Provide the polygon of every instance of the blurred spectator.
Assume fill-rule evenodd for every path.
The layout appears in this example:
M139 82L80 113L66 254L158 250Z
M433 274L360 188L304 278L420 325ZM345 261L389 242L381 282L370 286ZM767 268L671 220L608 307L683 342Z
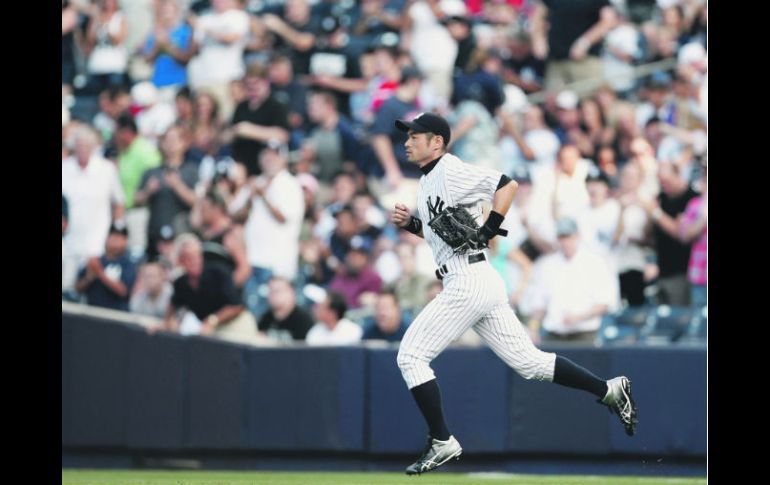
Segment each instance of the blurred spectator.
M351 206L344 206L335 213L336 224L328 244L329 249L336 262L340 262L344 261L349 251L356 245L365 246L366 243L371 243L371 239L364 240L358 233L358 224L354 213ZM371 250L371 245L365 248Z
M321 213L319 220L314 229L314 235L318 237L324 242L328 244L337 224L336 218L337 212L347 205L351 205L356 191L356 183L355 178L352 173L346 172L339 172L334 177L331 192L331 198Z
M542 169L553 170L559 148L561 143L556 135L546 124L543 109L535 104L524 107L521 114L522 120L520 130L516 113L503 113L502 120L500 148L503 159L507 161L506 165L499 169L509 173L519 166L526 168L526 164L533 163L529 170L533 173Z
M62 195L67 199L69 212L67 232L64 240L69 265L77 270L88 258L102 256L111 222L123 217L124 195L117 172L113 164L101 157L97 151L98 137L89 127L80 127L74 134L74 155L62 162ZM63 283L66 288L71 288L75 279ZM71 272L73 278L77 273Z
M491 116L495 115L497 110L503 103L505 99L503 94L501 77L502 67L501 55L497 49L483 49L477 48L472 54L465 72L459 75L454 82L451 99L452 105L457 105L466 100L475 100L484 106Z
M533 313L529 323L535 342L539 341L541 321L545 334L544 339L549 341L590 344L595 341L600 325L601 318L613 304L612 276L601 258L581 247L577 224L573 218L562 218L557 221L557 233L559 244L559 252L545 257L533 283L536 296Z
M549 179L542 180L542 185L551 189L553 218L557 219L568 216L575 216L587 208L589 204L589 195L585 183L591 163L582 157L576 145L566 144L560 148L558 155L558 162L555 170Z
M110 86L99 93L98 99L99 111L92 120L92 124L105 142L111 142L117 124L117 120L119 116L127 111L131 104L131 99L128 90L122 86Z
M361 326L343 317L348 309L343 296L333 292L328 292L323 299L314 305L314 314L317 321L305 336L307 344L313 346L339 346L356 344L361 340L363 332Z
M170 300L173 293L173 288L168 278L168 272L162 263L158 262L148 262L141 266L139 272L139 277L138 288L133 295L130 300L129 308L132 313L146 315L155 317L159 319L163 319Z
M707 167L703 166L702 181L703 191L700 195L690 200L680 221L679 230L682 241L686 243L691 241L692 245L688 267L688 278L690 285L691 305L697 310L707 305L707 298L708 269L707 265L708 255L708 231L707 227L708 217Z
M402 76L402 67L399 63L399 58L400 52L396 46L397 36L393 37L385 35L380 38L380 41L373 46L375 76L372 80L372 86L370 87L369 104L368 108L372 116L376 115L381 108L383 103L393 95L398 87ZM367 124L371 124L371 117L367 117L368 121Z
M149 210L149 217L147 229L148 239L147 253L150 258L157 255L156 248L162 226L171 225L177 235L189 231L188 214L195 201L194 189L198 181L198 167L185 157L187 143L184 129L178 126L171 126L160 140L160 149L163 156L163 166L145 170L138 190L135 194L134 201L136 206L147 206Z
M230 272L220 265L205 263L203 257L201 243L195 236L187 234L179 236L176 243L179 263L186 271L173 282L174 292L166 312L165 323L167 329L185 335L198 333L236 342L257 345L265 341L258 334L256 320L242 305L240 296L235 289ZM177 313L180 309L187 309L181 321Z
M472 30L471 19L467 14L467 9L462 1L454 1L452 2L442 2L442 13L445 15L440 20L447 30L453 39L457 44L457 53L454 64L454 76L465 71L470 60L472 52L476 49L477 45L476 37Z
M554 129L555 134L557 135L562 144L570 143L576 145L583 156L591 156L593 149L590 143L585 140L581 129L581 114L579 110L579 105L580 101L578 96L574 91L566 90L561 92L555 97L556 116L558 123Z
M349 94L348 109L352 119L357 125L368 126L373 120L374 115L371 105L371 99L379 83L377 59L374 47L368 47L358 56L358 65L361 77L355 78L324 76L314 76L313 81L320 86Z
M311 108L307 98L307 87L298 81L294 73L291 60L287 55L277 54L270 58L268 66L268 73L272 94L275 99L287 107L288 111L288 123L292 132L301 132L306 126L308 119L308 112ZM293 142L297 142L300 138L296 135L291 137Z
M146 170L160 166L162 157L157 148L147 140L139 135L137 125L133 118L127 114L123 114L118 118L115 135L115 140L118 151L118 169L122 186L125 196L125 205L127 210L134 208L134 195L140 185L143 176Z
M690 293L688 277L688 267L690 258L691 242L684 243L680 239L679 228L680 222L689 202L698 195L682 177L676 165L664 163L659 166L658 176L662 190L656 201L649 203L647 207L648 213L655 225L653 231L659 271L658 282L658 303L676 306L690 306Z
M642 97L645 101L636 106L636 120L639 128L643 129L651 119L656 118L663 120L667 123L673 123L674 108L670 101L670 96L671 79L670 75L664 72L655 72L648 80L642 92Z
M290 281L281 277L272 277L268 283L269 292L268 294L269 310L259 319L258 328L270 338L280 342L295 340L299 341L304 340L308 332L313 325L313 319L309 313L297 305L295 290Z
M452 136L450 141L449 148L453 154L467 163L496 169L499 162L500 155L497 143L499 132L496 120L479 101L467 99L460 102L455 108L453 115L449 116L447 121L450 123Z
M219 120L219 106L216 99L209 93L205 91L196 92L193 103L193 114L191 134L192 138L190 145L190 156L195 159L203 159L207 155L215 157L219 155L220 145L219 136L224 124Z
M62 76L61 80L62 88L62 95L65 96L72 93L72 87L74 79L77 73L76 56L76 42L75 38L79 22L79 13L69 0L62 0Z
M430 300L427 291L430 285L435 279L418 272L416 266L415 247L409 244L402 243L397 246L396 251L400 261L401 267L401 274L395 283L395 294L403 309L413 310L416 315L416 310L424 307Z
M566 0L543 0L536 5L532 17L533 51L537 57L547 59L545 90L556 91L571 83L591 79L602 78L602 64L599 57L604 37L618 22L617 13L608 0L588 0L584 1Z
M261 15L260 19L268 31L275 35L274 49L280 51L288 51L292 60L295 73L299 75L309 74L310 58L316 43L317 36L321 31L320 17L312 14L310 3L306 0L285 0L283 7Z
M603 119L608 127L612 129L617 133L620 129L621 117L628 116L629 112L633 116L635 112L634 106L631 102L619 99L617 94L608 84L604 84L597 88L592 97L598 102L601 108ZM621 153L617 146L616 141L616 152Z
M153 64L153 73L151 81L158 88L170 88L172 97L178 87L187 85L187 75L186 66L192 56L192 28L184 22L180 10L180 6L177 0L158 0L156 9L157 15L153 32L147 38L143 46L142 55L147 62ZM168 96L160 95L163 100L170 100Z
M624 23L612 29L607 35L602 59L604 72L604 77L612 88L618 92L620 96L625 98L632 92L636 85L636 80L634 76L634 65L636 60L642 57L640 46L639 33L632 23Z
M610 186L613 190L618 187L619 174L616 156L614 149L609 146L603 146L598 150L596 163L599 169L606 174L610 182Z
M409 52L417 67L425 74L427 82L433 89L440 99L448 100L452 94L452 76L454 68L454 62L458 52L457 43L444 26L438 21L445 16L442 7L447 4L446 0L442 3L438 0L424 0L414 2L407 6L406 15L406 24L403 29L408 37ZM430 49L425 48L430 45Z
M139 134L147 140L156 145L158 138L176 121L176 111L172 104L161 99L158 89L150 81L144 81L136 84L131 88L132 107L135 112L135 118Z
M142 178L146 170L158 167L161 163L161 154L153 144L139 134L136 122L129 114L125 113L118 118L114 137L115 145L117 149L118 172L125 197L126 219L130 234L129 247L133 254L141 253L147 245L147 228L149 213L146 208L135 207L134 200L135 192L139 189Z
M516 29L509 35L507 46L509 55L503 59L503 78L506 82L517 86L522 89L525 93L531 93L541 91L545 74L545 64L544 59L536 57L532 50L532 40L530 34L526 30L520 29Z
M93 92L99 92L110 85L126 85L126 72L128 65L128 50L125 42L128 31L128 25L117 0L96 0L88 11L89 17L89 23L85 46L85 53L88 57L87 66L91 88Z
M646 251L645 246L649 243L650 229L650 220L645 209L647 204L642 191L642 170L637 164L626 164L621 171L619 188L616 196L621 208L613 240L613 249L617 265L621 297L630 306L639 306L645 304L645 279L644 274L646 263Z
M85 295L88 305L124 311L129 311L129 301L136 278L136 266L126 254L128 235L126 225L120 221L115 221L110 228L105 247L104 254L100 257L91 257L84 268L80 270L75 288L78 293Z
M252 268L252 274L244 288L248 307L257 316L261 315L267 308L265 285L273 275L281 276L293 281L297 274L300 233L304 211L304 198L298 180L287 170L288 152L286 145L272 140L259 156L262 175L250 180L251 192L250 197L239 211L248 210L248 218L244 227L248 261Z
M198 16L192 16L189 20L194 29L193 39L195 56L190 61L188 68L189 83L194 90L207 90L214 96L220 107L220 114L225 121L232 115L234 105L230 92L230 82L241 78L244 74L243 54L250 26L248 14L241 9L237 0L212 0L213 10Z
M386 213L379 206L373 196L367 192L359 192L355 194L352 203L352 207L358 229L358 233L366 240L365 246L370 247L374 247L374 242L382 233L387 221Z
M370 45L381 35L390 32L396 33L403 27L404 21L402 11L406 4L405 0L362 0L354 11L351 23L351 42L356 44L357 48Z
M336 97L328 91L318 91L310 94L307 100L309 120L316 125L309 134L307 138L313 146L316 157L316 164L312 167L314 175L322 182L331 183L334 175L346 166L353 169L359 156L360 146L352 125L339 114Z
M177 260L177 256L174 243L175 242L176 234L171 225L166 225L160 228L159 238L157 241L155 251L157 255L156 259L166 267L170 268L169 277L172 281L180 270Z
M614 135L613 130L607 126L599 104L594 98L584 98L579 102L580 118L580 134L579 143L581 143L581 153L585 156L591 158L597 158L598 153L602 147L611 146Z
M631 158L627 162L638 167L642 177L641 184L638 190L641 198L648 201L653 199L657 196L660 189L657 174L659 165L652 147L648 141L642 137L637 137L631 142L630 149Z
M381 166L368 175L378 176L383 173L390 188L397 188L407 176L416 182L421 174L418 167L407 160L404 144L407 138L407 134L397 129L394 124L395 119L413 119L419 112L420 107L418 97L422 81L422 75L416 68L408 67L403 70L400 82L394 96L383 103L381 109L377 112L376 117L370 131L371 135L371 144Z
M233 223L227 211L226 202L223 196L216 189L207 191L204 197L197 200L191 213L191 225L201 236L203 244L204 260L208 263L224 265L231 272L236 290L240 292L251 275L251 268L246 256L246 249L242 227Z
M327 288L343 295L349 308L357 308L370 304L373 299L374 294L382 288L382 280L370 265L368 252L364 249L359 247L352 247L345 256L344 263L337 268L336 274Z
M585 211L578 215L577 221L580 227L581 240L587 249L599 255L608 262L611 260L611 252L613 237L615 233L621 209L620 203L610 196L609 178L595 166L590 166L586 181L586 187L589 197L589 205ZM614 263L610 268L614 273Z
M271 91L267 70L263 65L253 64L249 66L244 82L246 87L247 99L238 105L232 118L232 125L226 132L228 137L232 138L232 153L235 160L246 165L249 175L260 175L259 159L260 153L264 148L269 140L274 139L288 144L289 136L288 107L276 100Z
M174 99L176 112L176 123L191 132L193 131L194 117L194 109L192 92L188 86L184 86L179 89L175 95Z
M397 296L392 291L386 290L382 290L378 293L375 305L375 314L373 320L366 325L363 332L362 340L384 340L390 342L400 342L403 337L408 325L403 318L401 310Z

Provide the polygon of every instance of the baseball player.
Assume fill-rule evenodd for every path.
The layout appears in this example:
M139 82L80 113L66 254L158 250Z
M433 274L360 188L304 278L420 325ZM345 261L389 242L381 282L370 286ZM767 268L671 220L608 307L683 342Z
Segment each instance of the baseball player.
M537 349L507 301L504 282L489 263L485 249L489 240L498 234L505 234L500 226L511 204L518 184L500 172L467 164L446 151L451 131L445 119L433 113L421 113L411 121L395 120L396 127L409 135L405 144L408 160L418 165L423 173L419 181L418 216L412 216L405 205L397 203L391 220L394 224L425 239L431 248L438 268L437 275L444 283L444 290L425 307L409 327L401 343L397 359L402 375L429 427L428 444L417 460L405 470L408 475L426 473L453 458L458 459L462 451L460 443L450 432L444 419L440 391L430 364L447 346L469 328L473 328L501 359L524 378L552 382L590 392L619 416L627 434L633 435L638 421L629 378L622 376L606 381L566 358ZM430 225L439 214L458 207L466 208L477 224L483 219L481 203L492 201L492 209L486 221L457 247L449 246Z

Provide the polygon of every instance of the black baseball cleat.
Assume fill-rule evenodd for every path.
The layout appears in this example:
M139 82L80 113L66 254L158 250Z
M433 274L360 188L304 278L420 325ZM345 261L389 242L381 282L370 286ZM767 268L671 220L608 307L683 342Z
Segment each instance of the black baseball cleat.
M427 444L421 455L416 462L406 468L406 475L417 475L428 472L447 462L452 458L459 459L462 449L458 441L451 435L448 440L444 441L433 439L429 436Z
M626 376L620 376L607 381L608 389L607 393L604 398L597 402L607 405L611 413L617 414L625 429L626 434L630 436L634 436L636 426L638 423L637 414L637 410L631 394L631 382Z

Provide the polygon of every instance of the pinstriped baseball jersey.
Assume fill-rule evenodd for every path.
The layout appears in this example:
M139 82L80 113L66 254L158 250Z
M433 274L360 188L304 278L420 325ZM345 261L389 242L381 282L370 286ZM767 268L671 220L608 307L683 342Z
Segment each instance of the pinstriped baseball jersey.
M419 218L423 221L423 236L431 248L438 267L446 264L454 255L453 249L434 233L427 223L446 208L462 205L473 215L479 225L483 225L482 202L491 201L502 176L501 172L468 164L451 154L444 154L430 172L420 178L419 184L418 205ZM468 255L478 253L471 251Z
M437 264L442 270L444 288L420 313L408 328L401 342L397 362L407 385L410 389L436 378L429 363L450 344L467 330L473 328L497 355L518 373L527 379L552 380L556 355L536 348L510 306L507 297L503 280L479 251L458 254L432 231L428 223L435 215L449 207L459 205L465 206L481 226L483 222L482 203L493 199L502 176L500 172L464 163L454 155L445 154L437 161L422 168L424 173L419 182L418 213L422 223L423 235L430 246Z

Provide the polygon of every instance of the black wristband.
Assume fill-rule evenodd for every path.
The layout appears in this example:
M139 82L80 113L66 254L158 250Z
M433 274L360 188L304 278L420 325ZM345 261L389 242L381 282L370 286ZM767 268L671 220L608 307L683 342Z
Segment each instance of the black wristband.
M485 222L484 226L490 230L492 234L498 234L501 225L504 219L504 216L500 214L495 211L491 211L486 222Z
M422 221L418 218L412 216L408 224L401 228L405 230L418 236L422 231Z

